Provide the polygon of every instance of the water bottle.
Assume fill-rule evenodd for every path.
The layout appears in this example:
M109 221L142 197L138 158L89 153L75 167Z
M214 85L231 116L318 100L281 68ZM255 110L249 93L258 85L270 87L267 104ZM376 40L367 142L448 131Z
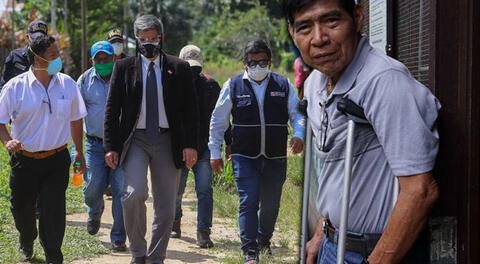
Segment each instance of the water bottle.
M79 187L83 185L83 173L80 172L81 163L82 162L78 161L74 163L73 168L73 172L72 185L75 187Z

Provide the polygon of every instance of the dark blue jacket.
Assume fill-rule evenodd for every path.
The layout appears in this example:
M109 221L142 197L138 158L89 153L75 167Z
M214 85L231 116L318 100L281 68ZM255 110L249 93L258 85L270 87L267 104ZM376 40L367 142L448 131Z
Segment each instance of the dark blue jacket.
M10 52L5 61L3 67L3 72L0 78L0 90L4 84L14 77L29 70L31 64L28 58L28 46L24 46L24 47L16 49Z
M286 156L286 146L288 131L288 119L289 121L288 108L289 82L287 78L272 72L266 90L263 105L263 115L261 114L256 96L250 83L247 79L243 79L243 74L239 74L231 79L230 83L232 106L233 127L232 134L233 139L232 144L232 154L237 154L248 157L257 157L263 154L269 158L278 158Z

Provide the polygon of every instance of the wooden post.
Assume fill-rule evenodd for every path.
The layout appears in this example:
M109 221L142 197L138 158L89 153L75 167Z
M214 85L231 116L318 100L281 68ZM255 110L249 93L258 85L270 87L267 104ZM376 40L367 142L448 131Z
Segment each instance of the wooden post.
M52 32L57 32L57 21L56 10L57 12L56 0L51 0L51 26Z
M88 55L87 48L87 26L86 28L87 20L87 1L85 0L81 0L81 25L82 29L81 50L81 66L82 72L86 72L88 65L88 60L87 53Z
M12 26L11 30L12 36L12 49L14 49L16 48L16 44L15 27L15 0L12 0L11 5L11 14Z

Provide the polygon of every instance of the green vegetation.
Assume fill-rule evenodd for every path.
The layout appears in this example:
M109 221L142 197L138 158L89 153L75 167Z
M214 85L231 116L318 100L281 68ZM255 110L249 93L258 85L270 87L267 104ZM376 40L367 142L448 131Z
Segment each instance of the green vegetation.
M188 44L194 44L200 47L204 52L206 64L214 68L222 69L232 64L237 64L241 57L242 50L247 41L257 38L263 38L269 43L273 51L273 64L285 71L291 71L292 54L289 52L291 44L287 29L286 23L282 16L281 5L281 0L215 0L209 1L187 0L171 0L167 1L145 0L87 0L87 51L94 42L106 39L106 33L113 28L126 29L126 34L133 44L135 39L133 27L133 22L138 15L149 13L161 18L165 29L165 40L162 46L166 52L173 55L177 55L182 47ZM75 79L81 74L81 54L82 30L81 1L56 1L57 30L50 28L50 33L59 39L63 60L71 76ZM19 1L24 4L20 12L15 15L16 42L18 47L26 45L25 33L28 24L35 19L42 19L51 26L51 1L35 0ZM11 21L9 15L0 19L0 28L6 29L0 32L0 61L4 60L11 43ZM214 76L233 76L230 71L228 74L219 74ZM130 47L129 53L134 55L135 49ZM241 68L234 67L236 72ZM66 2L67 10L63 9ZM67 15L65 24L65 10Z
M13 218L10 209L10 200L9 202L10 190L8 184L9 180L10 166L8 165L9 157L4 147L0 147L0 163L4 164L0 169L0 246L0 262L5 264L18 262L18 232L15 228ZM97 237L93 237L88 234L84 227L69 226L68 223L62 249L65 259L66 264L74 259L90 257L109 252L101 243ZM83 196L80 188L75 188L69 187L67 191L67 214L82 212L85 210L83 206ZM34 246L35 258L35 263L45 263L45 258L41 246L37 239Z
M285 75L293 82L292 68L294 56L290 51L290 41L280 8L280 0L215 0L209 1L181 0L158 1L154 0L88 0L87 21L87 45L105 39L107 30L128 27L127 36L134 40L133 21L138 14L150 13L160 17L165 26L165 36L164 49L168 53L176 56L184 45L195 44L203 50L205 59L204 72L216 79L221 85L230 78L243 71L242 50L247 41L256 38L264 38L271 46L273 53L273 71ZM300 219L301 192L303 177L301 156L289 156L288 178L285 184L277 226L274 236L274 259L264 258L264 263L297 263L296 251ZM68 13L67 23L68 31L64 27L64 11L62 3L57 1L57 36L63 51L64 63L69 63L70 75L76 79L81 73L81 26L80 1L67 1ZM0 151L0 162L6 164L0 168L0 246L0 263L13 263L17 262L18 234L14 226L10 210L8 179L9 170L7 154L3 148ZM214 176L214 216L234 220L227 223L237 225L238 197L230 163L226 163L226 167L223 174ZM68 226L63 248L67 264L72 259L89 257L108 252L97 238L89 236L83 227ZM35 19L41 19L50 24L51 1L35 0L25 0L22 12L16 16L17 42L19 46L26 44L22 37L29 22ZM222 239L214 242L219 246L210 250L222 263L240 263L242 259L239 240ZM84 211L83 198L80 188L69 188L67 192L67 212L72 213ZM0 48L8 47L2 43L11 43L9 34L0 34ZM44 258L38 242L34 245L36 254L39 261ZM124 14L123 9L126 4L128 12ZM129 54L134 54L135 50L131 49ZM1 21L0 25L10 22Z

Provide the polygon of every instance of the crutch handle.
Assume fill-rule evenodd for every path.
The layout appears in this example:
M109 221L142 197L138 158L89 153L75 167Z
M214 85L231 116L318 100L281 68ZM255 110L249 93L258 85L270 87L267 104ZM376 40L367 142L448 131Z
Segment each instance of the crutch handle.
M337 109L344 114L350 117L350 119L356 122L357 123L368 123L363 108L362 108L349 99L347 98L342 98L338 101L337 105Z
M308 101L304 99L299 102L298 107L299 112L306 116L307 116L307 111Z

